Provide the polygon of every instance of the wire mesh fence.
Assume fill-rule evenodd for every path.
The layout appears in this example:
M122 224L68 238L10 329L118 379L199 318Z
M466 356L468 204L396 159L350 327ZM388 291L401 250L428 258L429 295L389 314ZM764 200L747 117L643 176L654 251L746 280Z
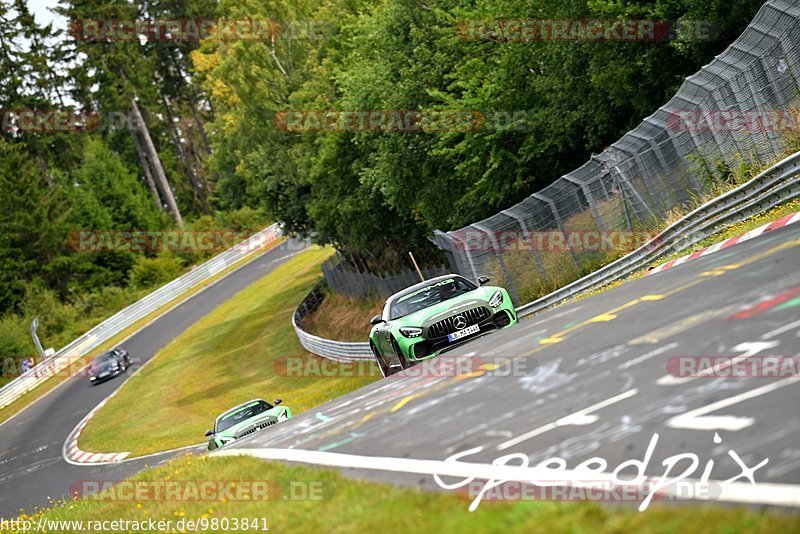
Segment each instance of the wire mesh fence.
M341 294L354 297L370 295L387 297L420 281L419 275L414 269L396 273L376 273L360 270L336 254L322 264L322 269L326 283L332 289ZM427 279L449 273L449 268L442 266L421 268L423 276Z
M742 164L769 165L784 149L782 131L797 130L797 113L791 108L798 96L797 74L800 63L800 3L783 0L766 1L744 33L715 60L687 79L671 100L599 155L521 202L490 217L454 231L435 231L433 241L445 252L454 270L473 279L485 274L505 285L518 305L535 299L585 274L635 248L675 209L702 195L707 187L704 177L708 166L721 165L733 170Z

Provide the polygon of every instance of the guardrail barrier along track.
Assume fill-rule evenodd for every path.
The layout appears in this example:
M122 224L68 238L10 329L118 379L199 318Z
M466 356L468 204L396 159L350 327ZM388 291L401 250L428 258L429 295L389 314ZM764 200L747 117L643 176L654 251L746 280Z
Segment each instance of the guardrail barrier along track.
M280 230L276 223L191 270L105 320L51 356L0 389L0 408L8 405L53 375L73 366L94 349L115 336L121 331L169 303L182 294L200 284L246 257L271 246L280 238Z

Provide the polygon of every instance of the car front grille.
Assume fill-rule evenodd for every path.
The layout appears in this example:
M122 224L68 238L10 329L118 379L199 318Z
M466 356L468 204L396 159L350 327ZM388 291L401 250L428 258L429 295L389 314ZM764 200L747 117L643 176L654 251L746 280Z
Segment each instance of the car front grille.
M271 419L257 424L237 433L235 438L238 439L251 434L268 427L276 423L278 421L275 419Z
M455 318L462 315L466 320L466 325L462 328L478 324L491 316L490 310L482 305L465 311L435 323L428 328L428 338L435 338L443 337L460 329L455 326Z

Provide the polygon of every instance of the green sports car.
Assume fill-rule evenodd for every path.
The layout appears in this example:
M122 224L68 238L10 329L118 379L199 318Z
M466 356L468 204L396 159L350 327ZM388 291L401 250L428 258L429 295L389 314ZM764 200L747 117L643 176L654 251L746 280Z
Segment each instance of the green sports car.
M518 321L515 309L506 290L500 287L485 286L489 277L478 277L478 285L459 275L444 275L412 286L391 296L386 302L381 315L376 315L371 321L370 346L383 376L388 376L419 362L436 356L466 342L492 331L510 327Z
M214 450L242 437L249 435L292 417L291 409L287 407L278 407L282 399L276 399L273 405L261 399L254 399L233 408L217 417L213 430L206 431L205 435L208 439L208 450Z

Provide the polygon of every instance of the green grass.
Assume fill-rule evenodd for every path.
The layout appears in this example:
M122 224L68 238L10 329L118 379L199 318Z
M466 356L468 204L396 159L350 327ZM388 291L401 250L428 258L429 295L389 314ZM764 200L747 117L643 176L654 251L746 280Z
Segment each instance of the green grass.
M358 388L376 379L378 373L362 373L369 376L302 376L285 376L285 357L319 360L301 348L291 324L291 314L320 277L320 265L333 251L315 247L294 257L257 282L224 303L184 332L163 349L92 418L79 438L82 450L97 452L125 451L139 455L202 442L204 432L213 425L214 418L224 410L255 397L262 397L269 401L279 396L297 414Z
M769 210L758 214L743 221L734 224L721 226L714 229L714 234L694 245L682 251L660 259L651 266L654 267L692 253L698 250L703 249L730 238L739 236L768 223L790 214L800 211L800 197L778 205Z
M350 480L337 471L303 466L294 466L242 457L182 457L163 466L138 473L127 487L153 487L163 481L175 481L185 487L198 481L269 481L268 498L255 500L213 500L119 499L120 494L112 490L99 496L54 503L48 508L19 516L37 523L40 519L98 521L114 519L144 520L149 518L171 520L207 518L264 518L271 532L504 532L544 533L557 532L595 533L658 532L800 532L800 516L784 511L764 511L734 507L684 505L680 507L653 504L644 512L638 512L635 506L613 507L587 502L482 502L475 512L468 512L468 499L450 492L425 493L415 489L376 483ZM290 488L313 488L315 499L290 499ZM302 490L293 494L302 497Z
M166 313L181 302L198 293L210 285L223 278L235 270L256 259L272 248L266 248L247 256L229 266L212 276L180 294L171 301L137 321L132 325L120 331L116 335L76 361L70 367L54 376L47 377L40 384L0 410L0 425L32 404L67 380L73 374L79 371L97 355L116 346L124 340L157 318ZM135 299L125 302L123 308L133 303L155 289L150 289L142 292ZM91 327L86 327L81 334L103 321L94 317ZM104 315L103 320L109 317Z

